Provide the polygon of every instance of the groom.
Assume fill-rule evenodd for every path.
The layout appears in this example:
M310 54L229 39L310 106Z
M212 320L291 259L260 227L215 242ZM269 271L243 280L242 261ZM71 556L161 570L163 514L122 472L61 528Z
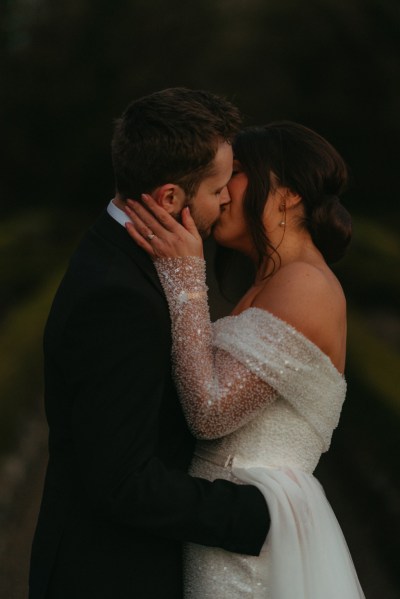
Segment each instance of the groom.
M113 162L118 194L87 234L76 251L55 298L45 330L45 398L49 429L49 460L41 508L32 549L29 599L179 599L182 595L182 543L188 541L257 556L268 532L269 514L263 496L256 488L220 480L209 482L186 474L195 444L183 416L171 374L171 331L167 304L151 260L130 238L123 225L127 218L122 210L126 199L148 192L176 217L187 203L199 227L206 236L220 213L220 205L230 200L225 188L232 171L231 140L239 125L238 111L230 103L207 92L175 88L156 93L132 103L117 122L113 142Z

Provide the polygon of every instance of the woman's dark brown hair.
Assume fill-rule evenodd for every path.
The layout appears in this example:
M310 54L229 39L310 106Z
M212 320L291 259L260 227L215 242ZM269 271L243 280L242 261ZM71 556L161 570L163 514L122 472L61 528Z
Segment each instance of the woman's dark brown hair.
M248 178L248 185L244 200L244 212L258 256L260 264L265 257L266 248L269 247L272 260L275 250L269 242L262 221L263 210L271 187L272 174L277 178L280 185L288 187L291 191L301 196L304 208L304 218L301 224L310 232L313 241L320 251L327 263L334 263L343 256L351 238L352 227L350 215L341 203L340 196L346 188L348 180L348 171L342 158L332 145L321 136L307 127L288 121L282 121L263 126L246 128L237 135L233 144L235 157L240 163Z

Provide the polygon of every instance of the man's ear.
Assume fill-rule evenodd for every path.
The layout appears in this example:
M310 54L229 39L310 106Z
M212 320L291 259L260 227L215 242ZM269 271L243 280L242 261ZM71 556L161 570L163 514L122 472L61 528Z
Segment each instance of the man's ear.
M170 214L178 214L182 209L184 205L185 199L185 194L181 187L175 184L168 183L161 186L155 189L152 194L153 199Z

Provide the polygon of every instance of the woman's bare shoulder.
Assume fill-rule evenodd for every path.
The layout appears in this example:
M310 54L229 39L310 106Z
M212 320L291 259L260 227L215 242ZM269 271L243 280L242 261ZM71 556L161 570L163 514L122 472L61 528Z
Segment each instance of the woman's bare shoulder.
M252 306L264 309L290 324L321 348L321 349L330 355L333 338L340 334L345 334L346 310L346 301L341 285L331 270L327 267L321 267L301 261L288 264L279 269L264 285L252 302Z

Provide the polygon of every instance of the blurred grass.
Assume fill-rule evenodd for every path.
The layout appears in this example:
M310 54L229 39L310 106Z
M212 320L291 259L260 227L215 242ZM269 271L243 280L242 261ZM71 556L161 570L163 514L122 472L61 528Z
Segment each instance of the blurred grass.
M399 309L400 287L400 240L395 229L396 222L384 223L358 215L354 220L354 237L348 254L335 270L344 287L348 300L348 333L347 370L369 389L377 404L383 404L396 418L400 420L400 316Z
M7 313L0 330L0 353L2 357L0 365L0 454L9 449L16 438L19 425L29 412L33 411L42 391L42 333L52 299L60 279L60 272L53 276L33 294Z
M353 221L353 237L350 248L346 256L334 269L337 273L345 289L349 305L363 311L384 309L390 307L400 319L399 309L400 287L400 241L397 225L399 218L395 217L392 222L384 223L361 216L354 216Z
M74 234L69 221L65 224L63 216L50 211L36 210L14 215L0 223L0 316L5 314L43 284L53 270L58 267L65 259Z
M77 236L76 228L79 221L69 215L68 222L62 214L43 211L26 211L22 214L15 214L0 224L0 419L0 455L10 449L17 438L20 425L29 414L37 410L38 402L42 400L43 381L42 372L42 336L45 323L53 297L62 275L67 258L71 251Z
M379 402L384 402L388 408L400 418L400 355L399 351L381 338L372 330L362 314L351 311L348 316L348 361L350 369L362 380Z

